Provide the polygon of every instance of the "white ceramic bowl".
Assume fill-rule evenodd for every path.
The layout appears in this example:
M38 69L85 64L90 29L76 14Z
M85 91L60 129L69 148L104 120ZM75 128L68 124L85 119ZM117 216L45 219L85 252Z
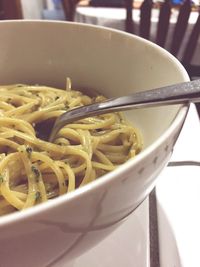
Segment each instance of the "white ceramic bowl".
M137 157L120 167L115 171L75 191L44 204L39 205L23 212L18 212L0 218L0 262L2 266L7 267L15 266L26 267L61 266L56 264L66 263L96 244L112 231L142 202L152 189L155 183L155 179L168 161L188 110L188 106L169 106L127 112L127 116L142 132L145 144L145 148ZM188 80L188 75L180 63L166 51L151 43L135 36L117 31L93 26L61 22L21 21L0 22L0 84L19 83L43 84L64 87L66 76L70 76L76 89L92 88L100 91L108 97L124 95L136 91L144 90Z

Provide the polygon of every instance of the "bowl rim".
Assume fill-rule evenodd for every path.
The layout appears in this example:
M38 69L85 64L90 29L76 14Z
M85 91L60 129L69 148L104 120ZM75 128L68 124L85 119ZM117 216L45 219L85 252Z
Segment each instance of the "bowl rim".
M151 144L139 153L135 158L131 159L120 166L112 172L106 174L99 179L95 180L90 183L85 185L82 187L51 200L40 204L19 212L20 211L13 212L13 213L0 216L0 230L11 225L27 220L31 219L37 215L39 215L44 212L48 212L55 209L64 204L66 204L74 200L74 199L78 199L91 192L92 191L105 186L105 185L109 186L113 180L119 178L124 172L129 170L139 163L142 159L146 158L166 140L173 132L180 123L183 123L186 116L189 108L189 103L184 105L179 105L179 109L173 120L170 125L156 141ZM119 30L106 27L82 23L74 22L63 21L41 20L6 20L0 22L0 25L5 24L39 24L37 23L45 24L66 25L70 25L76 27L81 27L90 28L95 30L106 31L119 34L129 38L134 38L146 44L155 48L166 55L179 70L182 75L182 81L188 81L189 77L185 69L181 63L171 54L166 50L154 43L138 36Z

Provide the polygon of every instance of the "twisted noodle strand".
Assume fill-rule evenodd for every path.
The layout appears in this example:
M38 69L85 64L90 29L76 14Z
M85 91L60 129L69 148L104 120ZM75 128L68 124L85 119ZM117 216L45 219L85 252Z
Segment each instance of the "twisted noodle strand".
M48 200L54 197L67 193L96 179L100 176L115 169L115 168L140 152L142 145L142 140L139 131L129 124L121 113L117 113L107 114L80 120L66 126L60 130L54 143L50 143L43 138L48 134L45 130L50 130L56 118L67 110L80 106L104 100L104 96L91 97L84 95L79 91L71 90L71 83L69 79L67 81L67 90L61 90L56 88L44 86L33 86L20 84L0 86L0 214L5 214L17 210L22 210Z

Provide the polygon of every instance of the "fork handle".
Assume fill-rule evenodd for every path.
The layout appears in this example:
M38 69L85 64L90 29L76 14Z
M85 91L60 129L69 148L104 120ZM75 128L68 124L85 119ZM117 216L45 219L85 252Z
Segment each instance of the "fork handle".
M59 130L65 125L70 123L87 117L114 112L132 109L136 109L140 108L157 106L175 104L188 104L192 102L200 102L200 79L196 80L163 87L150 90L146 91L139 92L125 96L114 98L109 99L103 102L96 103L76 108L71 110L64 113L59 117L57 119L54 125L52 133L49 140L52 141Z

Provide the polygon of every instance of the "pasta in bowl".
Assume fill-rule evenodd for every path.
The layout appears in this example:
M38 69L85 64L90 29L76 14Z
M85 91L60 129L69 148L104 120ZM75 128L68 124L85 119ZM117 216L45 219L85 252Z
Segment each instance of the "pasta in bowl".
M113 170L140 152L142 147L142 141L138 130L126 121L125 117L120 113L114 113L88 118L78 121L66 126L59 132L54 144L48 142L47 137L48 134L46 129L50 130L52 125L57 117L67 110L81 106L105 100L103 96L90 97L76 90L71 90L71 81L67 79L67 90L63 90L46 86L32 86L20 84L5 86L0 86L0 161L0 214L6 214L16 210L22 210L63 194L75 190L75 188L80 187Z
M110 29L74 23L42 21L22 21L0 21L1 38L0 47L0 151L0 168L1 206L4 210L4 215L0 217L0 233L1 263L4 267L17 266L23 267L64 266L98 243L119 226L140 204L148 195L155 185L157 177L168 162L188 111L188 106L181 105L132 110L125 113L126 122L122 115L107 115L82 121L61 130L55 143L51 144L44 139L51 126L52 120L67 108L97 100L82 95L78 92L58 91L54 88L65 88L64 77L70 77L73 83L73 89L78 91L93 90L108 98L126 95L139 91L155 88L188 80L188 75L182 65L171 55L160 47L133 35ZM111 136L108 130L110 121L114 122ZM66 92L72 101L63 103ZM34 84L44 85L42 89ZM23 211L11 212L22 208ZM46 201L50 196L54 198ZM114 135L118 136L115 142Z

